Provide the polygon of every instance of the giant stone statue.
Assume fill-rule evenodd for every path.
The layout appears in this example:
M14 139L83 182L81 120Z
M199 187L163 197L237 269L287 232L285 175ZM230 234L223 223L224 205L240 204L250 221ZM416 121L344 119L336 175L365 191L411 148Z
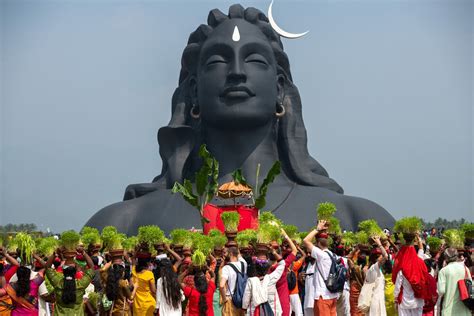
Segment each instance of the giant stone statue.
M208 149L220 163L219 184L231 180L230 174L240 167L250 184L255 182L257 164L261 165L260 174L265 174L277 159L282 163L282 173L271 186L267 198L266 210L271 210L286 223L297 225L302 231L314 226L316 214L315 206L321 202L329 201L335 203L338 209L336 216L340 219L342 228L355 230L359 221L367 219L376 219L381 227L392 227L394 219L386 210L374 202L361 198L344 195L342 188L307 151L307 135L302 116L302 104L297 87L293 83L288 57L284 51L280 36L272 27L267 17L258 9L232 5L227 15L216 9L209 13L207 25L201 25L189 37L188 43L183 52L179 82L172 99L172 114L169 124L158 131L159 152L163 162L161 174L154 178L152 183L129 185L126 190L124 200L101 209L86 224L100 229L107 225L115 225L120 231L135 235L140 225L158 224L165 232L177 227L201 227L199 214L178 194L172 194L171 189L176 180L182 183L184 178L191 179L200 166L198 151L201 144L206 144Z

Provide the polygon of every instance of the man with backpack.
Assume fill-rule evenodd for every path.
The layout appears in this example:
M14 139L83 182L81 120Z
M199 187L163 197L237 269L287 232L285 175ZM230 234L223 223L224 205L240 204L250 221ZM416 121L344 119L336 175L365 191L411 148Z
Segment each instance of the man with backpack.
M338 298L344 287L346 270L336 263L336 259L332 252L328 250L328 235L325 231L327 228L327 221L319 219L317 227L305 237L304 242L305 246L311 253L316 262L316 266L314 274L314 295L315 299L314 304L314 316L336 316L336 303ZM311 242L316 236L316 246Z
M228 263L222 268L219 285L222 307L222 316L243 316L244 312L242 309L242 302L247 280L247 263L241 256L237 247L231 247L227 249L227 258Z

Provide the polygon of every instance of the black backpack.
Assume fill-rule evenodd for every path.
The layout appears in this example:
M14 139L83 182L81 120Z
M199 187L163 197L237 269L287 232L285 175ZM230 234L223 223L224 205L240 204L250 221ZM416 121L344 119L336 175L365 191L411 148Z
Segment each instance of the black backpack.
M338 263L335 257L330 252L326 252L332 260L331 265L328 277L325 281L324 278L317 264L317 269L319 273L323 279L327 289L332 293L338 293L343 291L345 283L347 279L347 269L344 264L341 257Z
M293 270L293 263L292 263L288 270L287 275L287 279L288 287L289 291L290 291L294 290L297 284L297 278L295 273Z
M232 296L232 301L234 306L238 308L242 308L243 298L248 278L247 274L244 270L244 264L245 263L241 262L241 272L232 264L228 264L236 273L236 282L234 290Z

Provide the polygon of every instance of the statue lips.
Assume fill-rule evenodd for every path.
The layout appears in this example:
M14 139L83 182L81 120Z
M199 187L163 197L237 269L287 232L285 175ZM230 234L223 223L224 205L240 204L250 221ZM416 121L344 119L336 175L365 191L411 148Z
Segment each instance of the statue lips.
M255 95L250 89L245 86L238 85L240 86L232 86L226 87L222 93L221 93L220 97L230 99L244 99L255 96Z

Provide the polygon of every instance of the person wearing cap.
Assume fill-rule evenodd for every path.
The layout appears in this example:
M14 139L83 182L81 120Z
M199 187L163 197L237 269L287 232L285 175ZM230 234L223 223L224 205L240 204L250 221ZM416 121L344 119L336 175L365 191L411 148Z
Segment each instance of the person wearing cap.
M328 248L328 234L326 233L327 225L327 221L319 219L317 227L304 238L304 243L307 249L311 252L311 256L315 258L316 266L314 276L315 285L314 296L314 316L336 316L336 303L339 293L332 293L327 288L324 280L327 280L329 275L332 262L331 256L333 256L332 252ZM316 246L311 242L315 236L316 238Z

